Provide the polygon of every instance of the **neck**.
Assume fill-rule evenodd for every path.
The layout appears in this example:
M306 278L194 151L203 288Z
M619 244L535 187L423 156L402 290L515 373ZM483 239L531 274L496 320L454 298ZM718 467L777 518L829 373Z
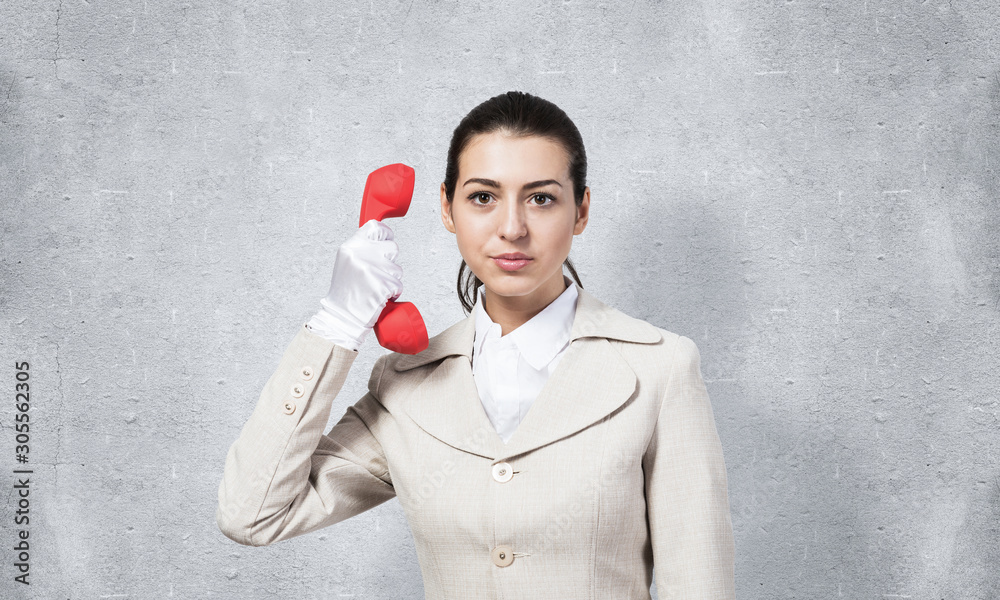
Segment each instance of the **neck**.
M538 288L531 293L523 296L504 296L493 293L489 288L484 288L482 296L483 307L485 311L493 321L501 326L501 335L507 335L539 313L566 290L567 286L560 271L558 279L553 278L552 283Z

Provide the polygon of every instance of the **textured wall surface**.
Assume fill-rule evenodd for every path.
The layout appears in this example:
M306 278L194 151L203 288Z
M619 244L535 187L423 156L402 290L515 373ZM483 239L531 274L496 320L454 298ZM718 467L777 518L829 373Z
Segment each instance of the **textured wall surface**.
M383 164L406 161L418 174L410 215L393 221L405 274L403 298L419 306L433 335L464 316L453 290L460 254L438 217L438 192L452 129L473 105L512 88L535 93L560 105L578 123L589 153L592 218L570 253L586 288L606 303L697 341L727 459L741 598L1000 598L1000 369L997 340L1000 333L1000 8L991 0L863 1L513 2L491 8L456 2L163 2L6 0L0 4L0 496L0 595L4 598L420 598L423 586L407 522L396 500L327 529L265 548L240 547L220 534L213 518L224 458L282 352L327 289L334 251L354 230L366 173ZM31 467L30 587L14 583L17 496L13 469ZM30 463L15 463L15 361L31 362ZM380 347L369 337L332 412L335 419L361 395Z

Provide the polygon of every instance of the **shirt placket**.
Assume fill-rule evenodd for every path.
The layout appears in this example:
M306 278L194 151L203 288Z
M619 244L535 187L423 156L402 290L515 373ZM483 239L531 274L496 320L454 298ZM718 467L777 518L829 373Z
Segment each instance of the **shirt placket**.
M519 357L516 346L511 341L506 341L499 349L499 360L497 378L500 390L499 412L501 423L502 435L505 440L511 435L518 424L519 404L519 381L517 375L517 368Z

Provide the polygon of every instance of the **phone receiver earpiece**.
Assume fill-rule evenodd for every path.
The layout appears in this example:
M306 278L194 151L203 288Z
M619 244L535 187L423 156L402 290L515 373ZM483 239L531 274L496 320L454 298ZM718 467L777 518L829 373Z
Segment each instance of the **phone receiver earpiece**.
M380 221L384 218L405 216L411 201L415 180L414 169L402 163L394 163L380 168L370 173L367 179L363 197L359 227L373 219ZM416 354L427 348L429 343L427 331L423 320L417 308L411 302L397 302L389 300L372 329L381 346L392 351L408 354Z

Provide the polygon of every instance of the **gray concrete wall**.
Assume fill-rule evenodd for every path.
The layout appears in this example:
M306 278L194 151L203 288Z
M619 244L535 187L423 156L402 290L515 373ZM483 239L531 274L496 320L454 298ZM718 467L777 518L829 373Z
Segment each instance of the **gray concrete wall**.
M421 596L422 584L407 523L396 501L320 532L265 548L240 547L218 533L213 514L224 457L281 353L326 290L334 251L354 231L365 175L379 165L406 161L418 172L414 203L406 219L394 220L407 299L417 304L434 334L463 316L452 287L460 256L438 217L437 195L451 132L468 109L498 93L517 88L550 99L566 110L584 134L590 161L592 220L571 253L587 289L605 302L697 341L727 458L741 598L1000 598L1000 460L997 341L1000 330L1000 130L1000 10L993 1L513 2L492 9L463 3L129 2L7 0L0 5L0 397L0 547L0 596L7 598L389 598ZM14 361L31 364L31 587L14 584ZM337 418L362 392L380 348L371 337L332 412Z

